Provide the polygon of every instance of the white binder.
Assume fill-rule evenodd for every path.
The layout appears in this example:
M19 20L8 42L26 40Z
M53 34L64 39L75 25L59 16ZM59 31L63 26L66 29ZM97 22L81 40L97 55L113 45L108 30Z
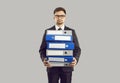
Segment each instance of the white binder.
M47 49L46 52L46 56L73 56L73 50L51 50Z
M49 62L52 67L71 67L69 65L71 64L68 62Z
M72 35L72 31L70 30L47 30L47 35Z

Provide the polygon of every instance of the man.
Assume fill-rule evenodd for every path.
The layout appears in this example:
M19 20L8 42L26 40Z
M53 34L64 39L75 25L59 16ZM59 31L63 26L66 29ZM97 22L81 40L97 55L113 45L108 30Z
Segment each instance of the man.
M66 17L66 10L64 8L60 7L59 7L55 9L54 12L54 19L56 24L50 28L46 29L44 34L42 42L39 50L40 56L44 64L47 68L48 82L51 83L58 83L60 78L60 83L71 83L72 79L72 71L74 70L74 66L77 64L81 53L81 49L80 49L78 40L74 29L72 29L64 25L66 24L64 24ZM65 30L72 30L73 41L75 46L75 49L73 51L73 57L74 57L72 62L69 67L52 67L50 63L47 61L46 60L46 47L47 45L45 39L47 29L48 30L60 30L58 29Z

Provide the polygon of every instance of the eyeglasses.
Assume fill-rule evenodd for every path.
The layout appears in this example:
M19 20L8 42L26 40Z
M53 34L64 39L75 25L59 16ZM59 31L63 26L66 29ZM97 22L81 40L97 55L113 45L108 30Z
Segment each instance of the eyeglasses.
M64 15L55 15L55 17L60 18L58 17L64 18L66 16Z

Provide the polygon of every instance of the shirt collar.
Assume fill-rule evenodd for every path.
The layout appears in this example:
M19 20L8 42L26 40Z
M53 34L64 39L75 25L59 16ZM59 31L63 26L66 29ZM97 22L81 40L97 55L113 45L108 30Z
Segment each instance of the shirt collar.
M63 30L64 30L65 25L61 26L63 27L57 27L59 26L55 25L56 30L58 30L60 28Z

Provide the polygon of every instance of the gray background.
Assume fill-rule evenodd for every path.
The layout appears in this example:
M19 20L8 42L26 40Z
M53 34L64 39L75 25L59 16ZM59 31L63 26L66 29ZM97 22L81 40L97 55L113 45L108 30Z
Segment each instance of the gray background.
M119 52L120 48L120 43L119 45L120 40L119 35L120 35L119 31L120 25L120 11L119 13L120 7L119 0L0 0L0 83L41 83L43 80L43 83L47 83L47 80L46 69L43 65L40 58L39 59L39 54L38 50L41 43L43 34L45 29L50 27L54 24L53 15L53 11L56 7L60 6L64 7L67 11L67 16L66 25L70 27L75 29L77 34L82 51L81 58L80 56L80 61L76 67L75 66L75 71L73 73L73 83L120 83L119 76L120 78L120 60L119 62L120 54Z

